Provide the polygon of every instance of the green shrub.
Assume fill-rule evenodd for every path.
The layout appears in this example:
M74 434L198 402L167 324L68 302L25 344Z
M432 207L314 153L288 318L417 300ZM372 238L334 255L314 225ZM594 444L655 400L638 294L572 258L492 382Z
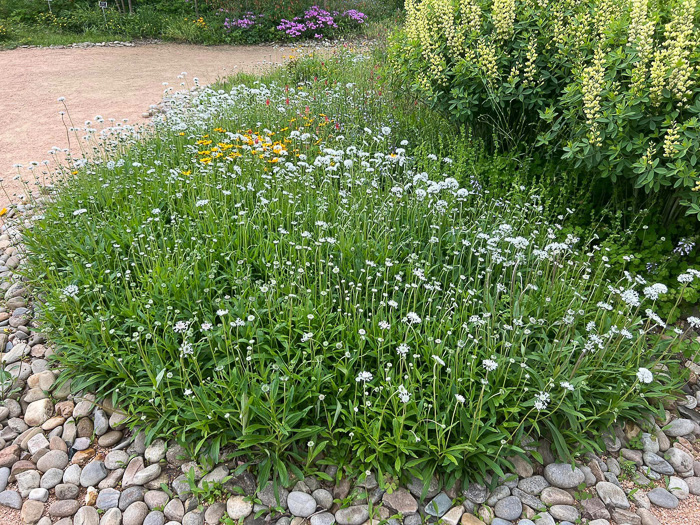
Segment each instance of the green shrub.
M569 159L574 165L614 183L628 196L638 191L661 194L666 204L663 219L668 223L683 212L700 217L700 178L697 167L697 152L700 145L698 117L700 110L700 56L697 0L616 2L612 0L574 1L495 0L493 4L475 0L408 0L405 30L395 35L394 62L400 74L434 106L460 123L467 123L485 138L495 137L495 146L531 153L536 148L540 156Z
M106 158L86 164L66 183L26 235L30 263L29 279L45 302L41 308L42 327L56 344L57 356L76 389L88 388L126 408L134 424L148 423L148 436L173 435L196 450L207 449L216 456L227 444L255 457L262 480L315 470L326 462L393 474L442 472L448 484L459 478L482 478L486 471L508 466L505 456L523 453L523 435L552 436L558 455L569 458L570 448L595 449L598 433L619 418L638 418L677 386L679 375L670 357L681 334L658 338L654 304L664 289L613 275L596 249L541 219L542 207L535 195L517 192L504 199L490 199L480 183L479 154L465 150L456 158L438 156L421 144L419 129L432 141L438 126L411 127L425 112L392 98L365 59L354 55L324 58L338 76L328 78L317 63L300 69L315 79L295 86L287 72L273 74L273 79L209 89L173 109L149 138L108 141ZM671 367L670 375L656 368L657 364Z

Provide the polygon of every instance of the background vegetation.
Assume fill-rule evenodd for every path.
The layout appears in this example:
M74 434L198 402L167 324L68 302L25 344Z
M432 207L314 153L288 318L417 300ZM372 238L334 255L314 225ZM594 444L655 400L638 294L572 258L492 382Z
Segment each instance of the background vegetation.
M310 38L332 38L351 33L366 32L373 35L384 21L398 16L401 4L399 0L384 2L365 0L331 0L316 2L309 0L238 1L152 0L109 0L104 15L96 1L78 0L52 0L50 4L43 0L0 0L0 43L10 47L25 44L48 45L87 41L146 39L150 38L202 44L251 44L275 41L292 41ZM282 22L320 11L328 13L310 17L300 21L313 22L313 29L297 35L278 28ZM355 11L367 16L363 20L354 15ZM319 9L311 9L318 3Z

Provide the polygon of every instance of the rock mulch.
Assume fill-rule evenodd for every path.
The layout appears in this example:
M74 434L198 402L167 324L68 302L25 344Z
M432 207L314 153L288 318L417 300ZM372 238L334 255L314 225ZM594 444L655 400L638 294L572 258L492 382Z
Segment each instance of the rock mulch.
M79 42L66 45L52 45L48 46L32 45L20 45L19 48L25 48L29 49L38 48L61 49L81 49L95 47L134 47L138 45L143 45L156 44L161 42L160 40L152 39L144 39L146 40L122 41L90 42Z
M432 479L422 500L423 483L414 479L405 487L386 492L372 475L352 483L346 478L335 484L308 477L275 492L270 482L258 492L258 482L249 471L234 476L238 461L228 461L205 470L176 444L158 439L147 445L144 432L127 432L124 414L107 399L98 399L89 392L72 393L69 382L59 382L60 372L49 358L54 353L50 344L37 328L29 290L17 273L24 257L18 241L22 221L28 224L34 210L28 205L10 213L18 220L4 224L0 238L0 292L4 294L4 307L0 308L0 361L8 376L0 385L0 522L4 524L52 525L215 525L225 518L248 525L376 525L381 521L391 525L418 525L425 522L449 525L513 525L570 525L585 522L595 525L655 525L673 523L673 510L687 502L686 509L700 509L700 465L694 443L700 435L700 413L696 409L700 394L696 375L686 387L688 395L677 408L683 417L673 417L670 409L666 420L629 422L604 436L606 455L585 454L574 466L556 462L546 443L532 444L543 458L543 464L514 457L515 473L503 479L491 478L489 487L472 482L464 491L461 486L442 491L437 481ZM212 485L224 487L220 501L206 502L201 489ZM335 479L338 467L328 466L325 472ZM196 487L189 484L186 474L193 473Z

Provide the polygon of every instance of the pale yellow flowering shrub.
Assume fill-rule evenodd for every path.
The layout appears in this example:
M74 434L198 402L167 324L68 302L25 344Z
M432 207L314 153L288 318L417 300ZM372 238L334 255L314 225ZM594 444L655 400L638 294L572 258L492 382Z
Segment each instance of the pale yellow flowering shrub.
M399 75L437 108L460 124L466 124L495 148L544 147L546 155L557 155L615 182L623 179L647 192L662 192L684 205L689 213L700 215L698 195L700 131L700 0L407 0L406 28L394 36L392 60Z
M692 87L696 83L692 78L694 67L690 62L691 54L694 48L697 52L699 34L694 19L698 0L684 0L679 6L670 22L666 25L665 32L666 38L662 48L655 53L652 65L652 77L651 96L655 104L660 105L663 101L663 90L668 89L678 104L682 106L688 103L692 95Z
M515 6L515 0L494 0L493 4L492 13L495 30L496 39L501 40L505 40L511 37L513 33L515 16L516 15Z
M596 51L592 63L583 70L581 86L583 95L583 109L589 129L588 136L592 144L601 145L600 133L598 127L598 121L601 116L601 95L603 87L605 70L603 50L599 48Z

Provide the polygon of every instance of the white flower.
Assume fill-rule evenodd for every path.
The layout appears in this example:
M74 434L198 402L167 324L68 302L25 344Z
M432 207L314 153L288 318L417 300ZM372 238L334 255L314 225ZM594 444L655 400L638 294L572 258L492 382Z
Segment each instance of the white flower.
M414 312L409 312L406 317L407 322L410 324L418 324L422 322L422 319Z
M465 397L459 394L455 394L455 398L458 403L463 404L464 404L466 400Z
M211 330L213 326L211 323L205 322L206 323L202 323L201 328L203 331L207 331Z
M525 238L521 236L517 236L519 237L511 238L506 238L505 240L511 243L516 249L520 250L524 250L529 245L529 241Z
M398 386L398 396L399 398L404 404L409 402L410 400L411 395L403 385Z
M181 344L180 348L180 352L182 357L186 357L194 354L194 349L192 344L186 341Z
M651 371L646 368L640 367L636 375L637 375L639 381L643 383L647 384L651 383L653 379L653 375Z
M382 134L387 135L388 135L391 133L391 129L392 128L384 126L386 127L382 127L381 130Z
M67 285L63 290L63 294L68 297L71 297L76 298L79 292L79 290L78 286L74 285Z
M565 382L560 382L560 386L565 389L570 391L574 391L574 388L572 384L567 381L563 381Z
M684 284L689 283L693 281L693 276L689 273L682 273L684 274L680 274L677 278L678 282Z
M356 378L356 382L361 382L365 383L371 381L373 378L373 374L367 371L363 371L358 374Z
M537 394L535 394L535 400L534 407L539 411L546 409L550 400L550 395L546 392L541 391Z
M224 309L218 309L216 313L219 316L224 316L228 314L229 313L228 310Z
M173 330L177 333L182 333L186 332L189 326L189 322L187 321L179 321L174 325Z
M496 370L498 366L497 362L491 359L486 359L482 361L482 366L488 371L492 371Z
M403 357L404 356L406 356L409 350L409 349L408 345L404 344L400 344L396 350L397 354L398 354Z
M78 216L82 214L87 213L87 209L83 208L82 208L74 211L73 214L74 216ZM691 279L692 281L692 278Z
M632 289L628 289L621 293L621 299L627 304L632 307L635 307L640 305L639 295L636 291Z
M691 316L687 318L687 321L690 327L695 328L700 328L700 318L692 316Z
M432 355L432 359L438 364L441 366L444 366L445 364L444 360L442 360L439 356L435 355Z
M651 300L657 300L660 295L667 293L668 289L663 283L657 283L653 285L645 288L644 288L643 292L646 297Z

